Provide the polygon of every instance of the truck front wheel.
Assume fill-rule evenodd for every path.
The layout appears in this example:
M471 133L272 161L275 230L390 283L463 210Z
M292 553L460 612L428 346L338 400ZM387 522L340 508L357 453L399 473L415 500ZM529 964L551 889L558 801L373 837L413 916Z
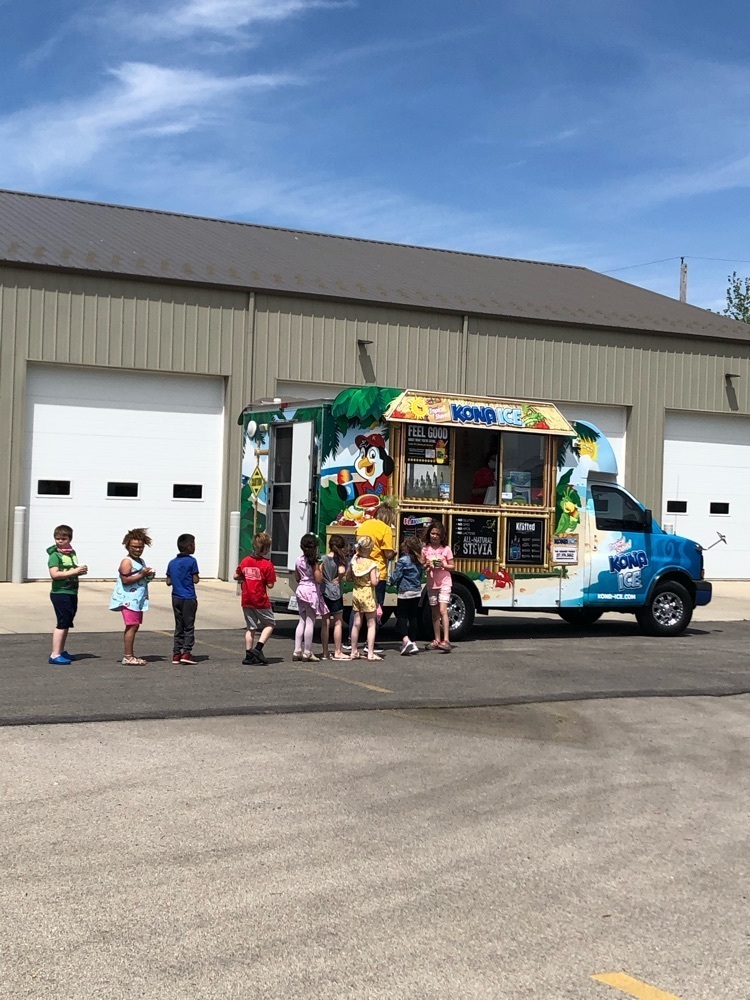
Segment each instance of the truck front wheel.
M678 582L669 581L657 586L648 604L636 610L635 614L640 627L646 634L656 636L669 636L682 634L691 621L694 605L686 588Z
M580 628L586 628L591 626L600 619L603 613L601 610L590 608L560 608L558 612L559 616L566 622L571 625Z

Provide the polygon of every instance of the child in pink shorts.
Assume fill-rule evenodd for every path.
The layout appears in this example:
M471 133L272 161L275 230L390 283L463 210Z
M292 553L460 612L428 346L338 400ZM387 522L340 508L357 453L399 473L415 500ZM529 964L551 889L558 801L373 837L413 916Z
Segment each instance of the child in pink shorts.
M433 521L429 526L426 535L426 542L421 554L421 561L427 568L427 595L431 611L434 636L434 640L427 645L426 649L449 653L452 647L449 641L449 630L448 607L450 600L452 585L452 579L450 571L454 566L454 559L452 551L446 544L447 534L445 527L441 522Z
M118 576L109 606L110 610L121 612L124 625L124 652L122 663L126 665L139 666L146 665L147 661L134 655L134 639L143 619L143 612L148 609L148 583L154 576L154 570L146 565L142 558L144 549L152 543L146 529L136 528L127 533L122 542L128 554L119 565Z

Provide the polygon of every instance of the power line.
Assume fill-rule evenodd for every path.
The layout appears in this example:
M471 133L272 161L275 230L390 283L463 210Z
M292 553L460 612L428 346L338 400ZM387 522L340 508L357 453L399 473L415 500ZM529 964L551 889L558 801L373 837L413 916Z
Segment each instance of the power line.
M750 264L750 260L708 257L693 255L686 255L682 256L677 256L631 265L616 268L599 272L603 274L608 274L618 272L624 270L653 265L665 262L669 262L677 260L694 260L720 262L738 264Z
M623 270L646 266L652 266L650 265L681 259L680 257L674 256L675 257L665 258L658 260L620 267L600 272L604 274L612 273Z

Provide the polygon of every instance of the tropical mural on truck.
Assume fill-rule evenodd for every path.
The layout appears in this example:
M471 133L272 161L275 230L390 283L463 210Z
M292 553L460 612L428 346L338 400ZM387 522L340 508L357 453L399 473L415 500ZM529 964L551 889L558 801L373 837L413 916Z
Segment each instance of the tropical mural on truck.
M244 429L241 499L241 528L240 547L243 554L251 551L253 533L267 529L268 489L272 427L281 423L313 422L316 462L313 471L313 492L317 499L312 530L325 542L327 527L332 525L351 530L368 517L372 516L381 498L389 493L389 478L393 470L393 461L388 452L388 425L382 420L384 411L401 390L374 386L345 388L330 405L281 406L271 409L247 410L242 417Z

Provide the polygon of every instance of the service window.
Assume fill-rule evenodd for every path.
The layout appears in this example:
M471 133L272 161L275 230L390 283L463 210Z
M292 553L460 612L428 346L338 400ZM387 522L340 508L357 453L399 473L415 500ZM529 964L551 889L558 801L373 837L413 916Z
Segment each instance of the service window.
M406 467L405 472L404 497L410 500L438 500L451 501L451 433L449 428L425 424L405 424L404 454Z
M613 486L597 484L592 484L590 488L596 517L596 526L598 530L615 531L649 531L646 511L630 497Z
M501 502L523 505L544 506L545 493L546 437L534 434L511 433L502 433Z
M455 428L454 432L453 463L454 472L453 481L453 503L462 506L483 506L487 504L497 504L497 472L500 462L500 432L482 429L468 428Z

